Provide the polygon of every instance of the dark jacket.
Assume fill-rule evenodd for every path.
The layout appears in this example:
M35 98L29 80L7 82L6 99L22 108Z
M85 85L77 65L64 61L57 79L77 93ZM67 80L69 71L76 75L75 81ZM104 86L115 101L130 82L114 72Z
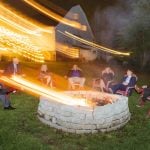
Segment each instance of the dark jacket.
M12 90L10 90L6 88L5 89L1 83L0 85L0 95L5 95L10 93L14 91Z
M4 75L9 76L13 75L14 73L14 66L12 62L5 68L4 73ZM17 66L17 70L16 74L20 75L21 73L20 65L18 63Z
M135 86L135 85L137 81L137 77L134 75L133 75L130 80L128 86L128 87L132 87ZM125 82L128 76L126 74L123 78L122 82Z

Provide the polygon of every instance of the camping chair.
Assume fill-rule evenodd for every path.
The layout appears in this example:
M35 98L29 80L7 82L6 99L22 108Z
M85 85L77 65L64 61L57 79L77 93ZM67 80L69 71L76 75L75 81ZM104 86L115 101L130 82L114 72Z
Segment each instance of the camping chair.
M100 83L101 79L100 78L97 78L93 79L92 85L92 89L98 90L99 88L100 92L102 90L100 86ZM102 89L106 92L110 92L109 91L108 89L111 84L114 84L114 80L110 80L112 81L108 81L108 82L105 89Z
M100 87L100 78L95 78L94 80L93 78L92 85L92 89L96 89L94 90L99 89L101 90Z
M121 95L129 97L127 96L131 96L132 93L135 88L134 86L130 87L127 87L125 91L119 90L115 93Z

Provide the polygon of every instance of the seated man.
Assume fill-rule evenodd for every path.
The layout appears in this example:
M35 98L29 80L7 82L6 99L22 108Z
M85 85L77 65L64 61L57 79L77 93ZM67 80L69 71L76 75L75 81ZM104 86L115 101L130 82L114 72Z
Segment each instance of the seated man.
M12 61L5 69L3 74L7 76L17 75L21 75L21 70L19 62L19 59L15 57L12 59Z
M93 88L98 87L99 87L102 92L104 91L108 91L108 87L110 86L113 81L114 77L114 72L110 67L106 67L102 72L101 77L94 80L93 84Z
M43 64L41 67L40 71L39 78L43 83L44 79L46 81L46 85L52 87L53 87L52 79L51 74L48 70L48 69L47 65Z
M85 79L83 76L82 71L77 65L73 65L72 69L70 70L69 71L67 75L69 83L69 88L74 89L75 89L75 84L78 83L79 84L79 88L83 89L82 88L84 87Z
M116 84L109 87L110 92L114 94L117 94L115 93L119 90L126 91L127 87L134 87L136 83L137 79L137 78L133 73L132 71L128 69L127 72L127 73L123 78L121 83Z
M13 93L13 90L9 90L4 88L2 84L0 84L0 100L2 100L3 105L4 109L11 110L16 108L12 107L9 99L9 95L12 91Z

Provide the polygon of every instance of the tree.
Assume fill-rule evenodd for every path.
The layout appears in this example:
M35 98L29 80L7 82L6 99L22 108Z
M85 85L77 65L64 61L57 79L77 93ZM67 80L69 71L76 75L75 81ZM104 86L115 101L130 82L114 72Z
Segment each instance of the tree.
M124 47L124 49L131 49L132 53L131 58L131 62L139 68L140 66L140 69L144 69L146 67L150 66L150 1L148 0L138 0L136 1L137 2L133 1L130 6L133 11L132 12L128 25L121 29L119 34L117 38L118 46Z

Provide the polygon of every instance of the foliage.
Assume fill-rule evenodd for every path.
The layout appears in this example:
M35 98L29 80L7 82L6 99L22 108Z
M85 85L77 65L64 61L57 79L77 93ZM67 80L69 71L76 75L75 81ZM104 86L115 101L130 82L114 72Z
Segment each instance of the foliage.
M131 5L132 13L129 19L128 25L125 26L120 32L117 38L118 45L121 47L124 47L124 49L131 49L132 51L132 56L130 62L134 64L138 68L144 69L144 67L148 66L148 62L150 65L150 29L149 31L150 27L150 1L146 0L137 0L136 2L134 1L131 2Z

